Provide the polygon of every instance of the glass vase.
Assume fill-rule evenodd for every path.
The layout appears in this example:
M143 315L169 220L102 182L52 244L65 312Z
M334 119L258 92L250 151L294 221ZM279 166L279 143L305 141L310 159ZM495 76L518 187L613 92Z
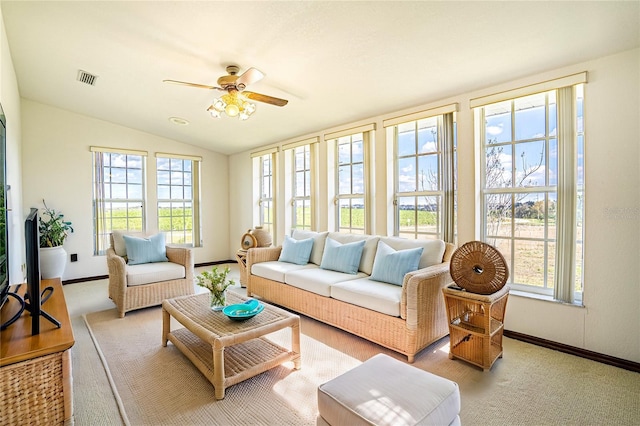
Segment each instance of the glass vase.
M225 291L219 292L210 292L210 304L211 310L216 311L220 311L225 307L226 303L226 289Z

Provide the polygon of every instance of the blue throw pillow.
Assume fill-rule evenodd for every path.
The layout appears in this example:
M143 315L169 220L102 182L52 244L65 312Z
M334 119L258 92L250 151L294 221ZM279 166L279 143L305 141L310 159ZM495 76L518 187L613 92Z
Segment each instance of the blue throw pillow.
M315 239L311 238L300 240L296 240L288 236L285 237L280 255L278 261L285 262L301 265L306 265L309 261L310 256Z
M320 268L351 274L357 274L363 250L365 244L365 240L344 244L342 244L330 238L326 238L325 247L321 263Z
M146 238L142 238L125 235L123 237L125 243L128 261L130 265L168 261L166 254L165 239L164 234L160 233Z
M372 272L370 279L402 286L404 277L406 273L417 270L423 250L422 247L397 251L383 242L379 240Z

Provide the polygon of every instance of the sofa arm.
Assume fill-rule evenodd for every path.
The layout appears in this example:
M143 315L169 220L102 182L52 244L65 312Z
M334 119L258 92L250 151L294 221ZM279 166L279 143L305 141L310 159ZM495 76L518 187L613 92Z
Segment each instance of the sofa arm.
M109 278L109 297L116 302L116 299L123 299L126 286L126 263L124 258L116 254L114 249L111 247L107 249L106 256Z
M404 277L401 301L401 317L407 321L407 328L414 329L428 322L436 322L439 318L446 319L446 315L444 303L442 295L442 289L453 282L449 269L449 262L443 262L443 263L408 273Z
M251 268L253 264L270 261L277 261L279 258L282 249L281 245L277 247L270 247L252 248L247 251L246 266L247 275L251 275Z
M166 255L170 262L174 263L179 264L185 267L186 279L193 279L194 275L194 264L193 251L191 248L166 246Z

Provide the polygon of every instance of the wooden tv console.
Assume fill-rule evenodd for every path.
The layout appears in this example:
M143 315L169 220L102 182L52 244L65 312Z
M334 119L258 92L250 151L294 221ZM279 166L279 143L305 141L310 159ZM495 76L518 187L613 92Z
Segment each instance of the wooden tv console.
M0 333L0 415L3 424L73 424L71 363L70 350L75 341L60 279L42 280L41 289L50 286L55 289L50 298L42 305L42 309L58 320L62 326L58 328L42 316L40 320L40 334L31 336L31 317L26 310L18 320ZM19 307L15 299L9 298L2 309L1 321L6 322ZM23 284L18 292L23 295L27 287Z

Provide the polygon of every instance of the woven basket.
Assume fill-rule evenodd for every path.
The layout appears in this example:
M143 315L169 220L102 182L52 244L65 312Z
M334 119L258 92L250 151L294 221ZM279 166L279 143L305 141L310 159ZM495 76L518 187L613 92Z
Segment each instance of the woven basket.
M491 245L478 241L471 241L458 248L453 254L450 263L450 273L455 283L459 286L470 292L480 294L492 294L503 288L507 281L509 276L508 268L505 260L501 253Z

